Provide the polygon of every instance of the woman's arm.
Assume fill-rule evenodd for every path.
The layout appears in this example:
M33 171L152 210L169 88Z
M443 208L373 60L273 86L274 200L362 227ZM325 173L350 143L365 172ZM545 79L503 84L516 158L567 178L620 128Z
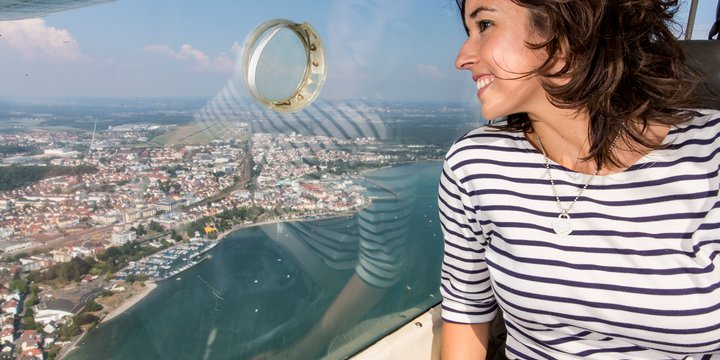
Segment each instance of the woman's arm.
M482 360L486 359L487 349L489 341L490 322L474 324L461 324L444 321L442 327L442 360Z

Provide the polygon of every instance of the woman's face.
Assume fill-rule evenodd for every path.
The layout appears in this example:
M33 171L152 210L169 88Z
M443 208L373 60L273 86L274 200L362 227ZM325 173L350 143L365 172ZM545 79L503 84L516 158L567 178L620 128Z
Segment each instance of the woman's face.
M536 42L543 40L531 29L529 11L508 0L466 0L464 20L470 34L461 48L456 61L456 68L463 70L469 70L478 87L477 96L482 104L482 111L485 119L494 119L514 113L526 112L530 114L549 103L539 78L534 75L523 77L524 74L535 69L542 64L547 56L543 50L529 50L525 42Z

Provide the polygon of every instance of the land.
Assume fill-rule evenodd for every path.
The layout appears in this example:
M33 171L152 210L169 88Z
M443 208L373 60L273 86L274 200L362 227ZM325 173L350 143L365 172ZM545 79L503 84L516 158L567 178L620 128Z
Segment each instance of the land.
M100 322L109 321L125 312L148 295L157 287L157 283L148 281L148 282L132 284L126 291L120 292L107 297L103 297L98 300L99 304L103 305L103 310L94 314L102 320Z
M0 281L7 293L19 294L14 319L22 325L9 335L14 341L31 328L56 344L37 345L51 357L62 357L83 334L102 321L109 321L148 295L164 275L153 273L153 267L167 266L171 272L194 264L196 260L174 263L182 254L174 251L198 240L218 241L235 229L278 221L295 221L352 214L370 203L364 195L364 172L405 162L442 159L445 146L474 125L472 119L460 117L463 108L381 104L354 112L341 103L332 111L345 112L346 125L338 124L336 119L296 118L278 121L247 111L222 121L194 120L192 106L171 101L165 104L138 102L119 103L110 101L87 108L53 106L34 108L30 105L0 103L0 175L19 170L43 172L41 177L23 181L0 193ZM59 302L69 303L66 316L55 320L40 314ZM156 254L165 254L165 259L145 267L134 266ZM47 177L49 167L84 170L68 170ZM368 122L368 113L382 114L382 122ZM438 119L458 118L467 123L445 123ZM25 349L13 348L19 356Z

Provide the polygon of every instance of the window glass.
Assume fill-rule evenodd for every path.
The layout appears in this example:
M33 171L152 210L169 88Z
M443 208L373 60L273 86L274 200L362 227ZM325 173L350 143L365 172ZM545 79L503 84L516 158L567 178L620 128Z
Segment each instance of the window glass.
M453 1L440 0L274 2L270 3L118 0L26 20L0 22L0 81L10 85L0 89L0 173L6 174L0 199L5 280L32 300L19 307L17 336L31 328L51 341L42 348L51 358L60 354L69 359L115 359L138 358L179 359L296 358L343 358L360 350L437 304L442 243L436 207L441 160L454 139L483 123L472 93L473 81L454 69L454 56L465 36ZM247 94L240 67L245 37L260 23L278 17L313 24L326 48L328 76L321 96L305 110L287 114L265 109ZM273 84L297 69L265 69L258 79ZM269 97L282 98L295 89L261 88ZM302 56L297 50L286 58Z
M24 10L44 17L0 21L0 135L0 270L8 295L2 309L15 323L11 343L22 335L39 341L37 348L49 358L86 359L201 359L344 358L359 351L437 304L442 243L436 196L442 158L454 139L483 124L470 76L454 69L455 55L466 37L453 0L338 0L253 2L168 0L66 1L67 11L56 12L59 1L21 2ZM326 48L328 78L318 100L300 112L286 114L265 109L247 94L240 66L245 38L255 26L275 17L313 24ZM692 38L706 39L716 11L712 1L700 1ZM284 72L268 70L261 76L273 83L282 79ZM268 96L281 98L294 89L267 88ZM689 2L684 2L677 21L685 26Z
M692 31L691 39L696 40L707 40L712 26L716 19L718 2L711 0L698 0ZM692 2L688 0L680 2L681 6L676 16L676 20L682 29L687 29L688 21L692 7ZM678 36L684 39L685 37L685 32L677 31Z

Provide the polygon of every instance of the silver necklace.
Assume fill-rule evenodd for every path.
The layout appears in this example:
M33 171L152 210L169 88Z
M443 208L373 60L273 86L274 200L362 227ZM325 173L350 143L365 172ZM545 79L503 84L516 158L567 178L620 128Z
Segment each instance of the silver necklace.
M552 227L556 234L563 237L568 235L574 231L569 213L580 197L590 184L594 178L599 172L601 167L598 167L596 171L592 174L568 207L564 208L560 200L552 174L548 158L541 140L539 136L535 132L535 135L541 151L544 157L545 165L553 193L555 197L557 207L560 214L552 223ZM620 134L618 133L611 146L613 148L618 139Z

